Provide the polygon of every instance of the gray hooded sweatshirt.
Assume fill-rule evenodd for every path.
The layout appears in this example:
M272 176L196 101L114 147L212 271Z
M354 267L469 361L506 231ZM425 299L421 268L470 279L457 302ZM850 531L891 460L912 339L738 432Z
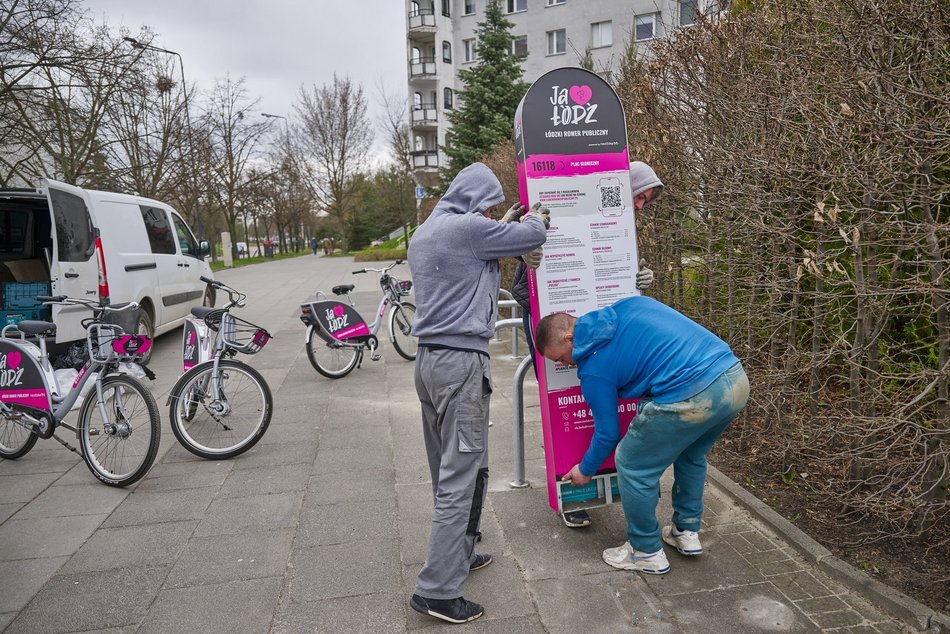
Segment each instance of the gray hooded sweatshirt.
M494 334L496 303L500 285L499 258L520 256L542 245L547 237L543 221L535 216L527 216L523 222L502 223L483 216L482 212L503 202L504 196L499 180L483 163L475 163L459 172L431 214L413 235L407 256L413 279L417 308L413 329L421 346L444 347L487 353L489 340Z

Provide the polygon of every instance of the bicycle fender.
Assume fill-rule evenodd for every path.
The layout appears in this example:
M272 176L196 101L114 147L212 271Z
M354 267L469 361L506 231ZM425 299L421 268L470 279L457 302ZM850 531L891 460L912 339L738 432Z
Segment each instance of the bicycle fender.
M310 341L311 335L314 329L314 325L309 325L305 331L304 342L305 346Z

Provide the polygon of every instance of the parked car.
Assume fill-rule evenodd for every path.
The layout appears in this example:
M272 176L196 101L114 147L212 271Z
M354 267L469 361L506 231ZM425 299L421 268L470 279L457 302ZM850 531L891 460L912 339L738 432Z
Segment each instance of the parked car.
M40 285L29 290L33 296L44 294L106 298L113 304L134 301L140 304L139 311L122 325L153 337L180 326L194 304L214 305L214 294L200 278L213 276L205 257L209 252L208 242L199 242L181 215L166 203L136 196L84 189L44 178L36 189L0 189L0 281L4 282L2 326L26 318L48 318L57 324L56 344L67 344L86 337L80 321L89 316L87 311L65 306L34 306L29 310L8 307L8 290L18 290L23 283Z

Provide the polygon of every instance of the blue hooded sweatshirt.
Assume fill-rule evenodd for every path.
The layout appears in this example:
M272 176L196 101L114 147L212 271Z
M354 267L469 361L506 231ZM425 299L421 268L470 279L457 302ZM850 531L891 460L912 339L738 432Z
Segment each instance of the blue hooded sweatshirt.
M647 397L658 403L672 403L686 400L702 392L723 373L739 361L726 343L709 331L675 310L649 297L637 296L621 300L610 306L584 315L576 321L572 353L584 397L591 409L595 424L594 435L580 466L581 473L588 476L594 475L619 442L618 399Z
M543 220L534 216L526 216L523 222L501 223L481 214L504 201L502 186L493 173L482 163L475 163L460 171L429 217L414 233L408 253L408 260L413 279L417 307L413 330L421 346L444 347L488 353L488 342L494 334L496 302L500 286L499 258L520 256L542 245L547 237Z

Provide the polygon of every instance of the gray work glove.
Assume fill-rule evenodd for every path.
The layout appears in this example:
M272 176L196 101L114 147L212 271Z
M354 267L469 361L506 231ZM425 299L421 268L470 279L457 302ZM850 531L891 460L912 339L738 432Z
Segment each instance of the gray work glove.
M502 223L518 222L525 209L524 205L516 202L503 216L500 221Z
M537 217L543 221L546 229L550 226L550 210L541 206L540 202L534 205L521 219L522 223L528 216L533 216Z
M645 259L641 259L639 262L639 269L636 278L636 288L641 291L647 290L654 283L654 273L651 269L647 268Z
M528 267L535 269L539 268L543 255L543 248L540 246L535 249L523 255L522 257Z

